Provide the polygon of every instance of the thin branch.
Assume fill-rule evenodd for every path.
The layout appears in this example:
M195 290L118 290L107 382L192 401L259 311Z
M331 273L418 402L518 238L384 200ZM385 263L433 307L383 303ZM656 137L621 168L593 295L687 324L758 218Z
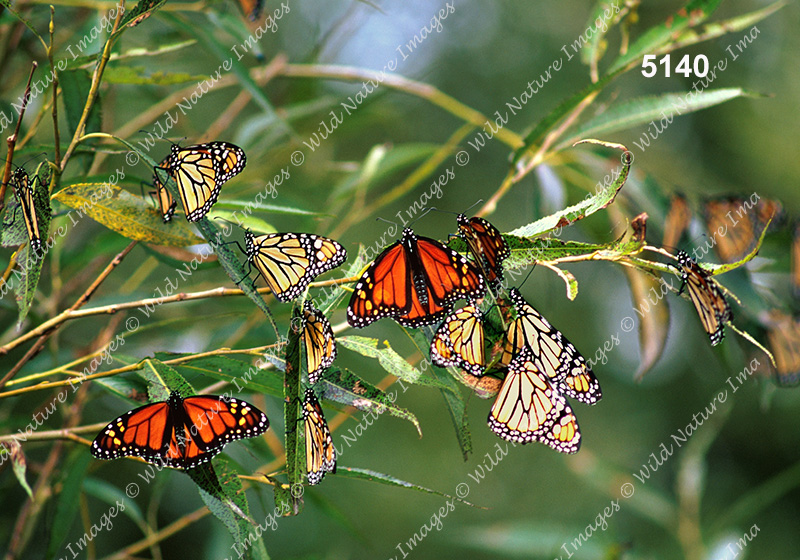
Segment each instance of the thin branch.
M55 166L60 169L61 152L60 143L60 136L58 124L57 102L58 88L59 83L58 76L54 62L53 54L54 50L54 6L50 5L51 16L49 28L50 40L50 45L47 52L50 68L53 78L52 87L53 85L52 109L55 158ZM0 383L0 388L3 386Z
M0 186L0 213L2 213L5 203L5 196L6 188L11 176L11 168L14 151L20 128L25 112L25 110L30 99L32 78L35 71L38 66L37 62L33 61L26 88L24 93L22 105L19 113L19 117L13 134L7 138L7 144L8 148L2 183Z
M122 261L138 242L133 240L125 249L115 256L109 264L71 307L67 310L68 312L75 311L85 305L102 283L110 274ZM61 325L59 324L41 334L40 337L27 353L23 357L0 381L0 390L4 387L6 383L15 376L25 364L39 352L47 340L57 329Z
M130 302L115 304L99 307L80 310L66 310L35 328L0 348L0 355L4 355L24 342L41 335L69 320L104 314L114 314L120 311L145 307L159 306L165 303L171 303L183 301L190 301L215 297L236 296L244 295L241 289L224 288L220 287L199 292L181 293L159 298L149 298ZM311 287L317 287L349 283L357 281L358 277L339 279L311 283ZM255 291L262 294L271 293L270 288L260 288Z
M102 560L123 560L131 558L136 554L169 537L195 522L210 514L210 510L204 506L197 510L180 518L174 522L167 526L137 542L119 551L114 554L103 558Z
M86 123L95 101L99 93L99 88L103 73L110 57L113 40L123 13L123 7L124 1L120 0L114 24L108 38L105 43L102 53L94 72L90 89L84 109L79 121L72 139L64 155L61 165L62 172L77 146L84 133Z

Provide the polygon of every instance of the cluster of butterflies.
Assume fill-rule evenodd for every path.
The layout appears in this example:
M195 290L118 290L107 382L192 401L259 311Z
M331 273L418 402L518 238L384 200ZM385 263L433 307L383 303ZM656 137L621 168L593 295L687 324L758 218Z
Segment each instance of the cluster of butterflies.
M460 214L457 219L459 235L465 240L473 257L471 261L438 241L416 235L410 228L403 231L402 238L385 249L369 266L356 284L347 308L348 324L360 329L382 318L392 318L402 325L414 328L441 322L432 339L430 350L432 362L442 367L457 367L479 378L491 369L506 374L487 418L490 429L501 438L519 443L540 442L562 453L577 453L581 440L580 428L567 397L589 404L597 403L602 395L598 379L576 348L512 287L503 298L502 262L511 254L507 242L496 228L484 219ZM230 441L258 436L270 426L262 411L245 401L219 396L195 396L184 398L174 391L167 401L145 405L115 419L94 439L91 449L94 456L105 460L130 455L188 470L208 461ZM247 258L280 301L287 302L300 296L315 277L340 265L346 258L346 250L334 240L312 234L290 233L255 235L246 231ZM302 306L301 338L304 345L309 384L302 402L308 483L318 484L327 472L336 471L336 452L319 402L312 387L336 358L336 343L330 321L307 299ZM730 308L710 274L681 252L676 257L683 281L714 345L722 339L722 323L731 319ZM495 300L507 325L496 360L487 359L484 330L486 312L480 309L487 287L497 296ZM462 298L470 303L453 312L454 303Z

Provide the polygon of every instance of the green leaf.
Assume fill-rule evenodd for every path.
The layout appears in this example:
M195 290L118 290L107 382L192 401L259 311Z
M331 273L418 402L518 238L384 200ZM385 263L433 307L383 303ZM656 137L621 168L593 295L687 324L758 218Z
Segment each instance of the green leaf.
M215 209L220 208L235 210L244 210L246 215L256 211L262 211L280 215L293 215L315 217L327 215L325 214L291 207L268 204L232 200L221 201L215 205Z
M152 358L143 360L141 374L148 382L148 391L150 402L157 402L166 401L172 391L179 391L183 398L196 394L194 388L174 369L158 360Z
M181 247L201 243L203 240L192 232L186 223L177 220L164 224L159 211L142 198L132 195L127 191L109 183L84 183L66 186L52 197L70 208L76 209L76 213L70 213L71 220L78 220L87 215L99 223L129 239L160 245Z
M445 384L449 386L448 389L440 389L443 396L449 412L456 432L457 438L464 460L467 461L473 450L472 446L471 435L465 401L454 380L447 372L433 368L433 375Z
M655 26L646 31L631 45L626 53L619 56L609 69L607 73L611 74L623 68L640 58L645 54L653 54L659 52L664 46L669 44L686 29L697 26L707 19L717 8L722 0L691 0L676 13L672 15L663 23Z
M79 69L63 70L58 73L60 86L62 90L62 96L65 109L68 127L67 131L69 137L73 137L81 119L91 88L92 79L89 70ZM88 116L83 133L97 132L101 129L100 115L101 107L101 98L99 95L95 100Z
M122 17L119 27L114 36L115 37L124 31L125 27L134 27L139 24L166 3L167 0L140 0L136 6L131 11L126 11Z
M71 527L79 516L78 511L83 482L88 471L89 465L94 460L85 447L81 446L74 449L61 464L62 479L53 487L62 489L55 499L55 512L48 534L49 540L47 548L47 558L55 558L62 545L67 538Z
M104 72L103 79L105 83L116 84L156 85L160 86L200 82L209 78L203 75L192 75L187 73L177 72L149 72L145 67L133 67L118 65L109 65Z
M683 93L668 93L656 96L638 98L617 104L595 118L581 125L575 130L570 132L570 136L561 142L555 149L560 150L570 145L579 138L607 135L611 133L634 128L653 122L657 123L655 131L668 127L676 117L710 107L741 97L763 97L761 95L738 88L726 88L715 90L708 90L697 92L690 91Z
M540 219L535 222L511 231L510 235L529 238L557 228L567 226L592 214L606 207L613 202L617 194L626 182L632 160L631 154L624 145L593 140L584 140L577 143L591 143L621 150L623 153L620 166L612 172L613 182L594 194L588 194L586 198L580 202L551 215Z
M12 439L7 445L10 449L9 451L13 467L13 471L15 476L22 487L31 499L33 499L33 494L31 489L26 480L26 460L20 444L16 439ZM2 450L6 451L5 446Z
M14 4L17 4L17 2L10 0L0 0L0 4L4 7L11 13L31 31L35 37L37 37L45 49L46 50L48 48L48 44L44 40L39 34L37 30L33 27L29 21L20 15L21 14L14 9Z
M141 510L136 502L128 497L121 489L103 480L92 477L87 477L83 483L83 488L86 494L94 497L113 507L118 503L123 504L125 510L121 509L127 516L136 523L139 528L146 532L147 525Z
M434 490L402 480L390 475L366 469L351 467L340 467L337 467L337 476L340 475L345 478L369 481L391 486L410 489L426 493L442 496L469 506L481 509L486 509L455 496L440 491Z
M384 348L379 348L379 340L372 338L351 335L337 338L337 343L342 346L358 353L364 356L377 359L381 366L389 373L409 383L446 389L451 388L449 384L441 382L413 366L391 348L388 341L384 342Z
M189 361L173 367L183 375L191 374L206 376L227 382L237 387L256 393L270 394L279 398L283 398L283 372L260 368L242 361L225 356L212 356Z
M608 30L619 20L621 12L619 2L610 2L607 0L599 0L592 11L586 23L584 36L591 35L581 49L580 56L582 63L591 66L594 70L598 62L605 53L607 41L605 39Z
M387 394L350 371L344 368L332 367L323 374L322 380L326 385L325 398L371 413L375 417L386 412L393 416L409 421L415 426L420 437L422 437L421 427L415 415L407 410L399 407L394 404L395 395Z

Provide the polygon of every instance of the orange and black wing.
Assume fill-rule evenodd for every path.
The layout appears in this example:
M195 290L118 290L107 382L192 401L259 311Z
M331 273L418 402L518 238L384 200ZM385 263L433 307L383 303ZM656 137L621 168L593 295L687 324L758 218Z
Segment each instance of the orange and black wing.
M733 316L732 310L719 287L709 273L692 260L686 252L680 250L676 255L680 266L683 285L679 293L687 288L691 300L701 320L702 325L709 336L712 345L718 345L724 338L724 323L732 320Z
M433 362L442 367L458 367L476 376L481 376L486 368L484 346L483 317L475 305L470 304L455 311L445 319L441 326L437 329L431 344L430 354Z
M461 298L473 300L482 296L485 290L483 278L478 269L463 257L435 240L423 237L417 237L411 229L406 228L400 241L390 246L379 255L357 283L348 306L348 321L351 326L363 327L383 317L391 317L404 326L415 327L434 323L443 318L452 308L453 303Z
M517 318L511 322L506 334L501 364L510 364L517 354L526 349L530 350L532 359L540 372L544 373L553 384L566 396L587 404L594 404L601 399L602 394L599 382L586 361L576 348L560 331L556 329L534 308L524 299L515 287L508 292L517 314Z
M460 235L464 238L479 267L490 285L496 286L502 282L502 262L511 254L507 243L500 233L491 223L480 217L467 218L464 214L458 214L457 221Z
M108 460L126 456L137 456L151 462L163 459L168 449L173 431L173 420L168 402L160 402L146 405L130 411L108 424L94 440L91 446L91 453L95 458Z
M523 444L538 441L562 453L576 453L580 446L581 436L576 417L566 400L551 383L547 376L538 369L531 353L526 349L509 364L508 372L489 414L488 423L493 432L500 437L506 440Z
M318 275L337 267L346 259L347 253L341 244L331 239L317 235L301 233L277 233L256 236L248 230L245 234L245 251L251 264L265 280L277 299L283 302L288 302L299 296Z
M320 311L316 309L310 301L306 299L303 309L302 337L305 344L307 370L310 384L315 384L320 378L324 370L332 365L337 352L335 339L330 322Z
M307 476L309 484L314 485L318 484L327 472L336 473L336 453L330 430L325 419L321 406L313 391L309 387L306 391L303 403L303 411Z

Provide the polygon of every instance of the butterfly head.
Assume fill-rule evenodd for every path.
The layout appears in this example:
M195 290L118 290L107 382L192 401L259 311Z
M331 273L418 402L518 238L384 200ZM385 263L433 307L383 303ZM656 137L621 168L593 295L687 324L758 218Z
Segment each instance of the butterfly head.
M460 226L464 226L464 227L468 226L469 221L465 214L460 212L457 216L457 224Z
M171 409L178 408L182 405L183 399L179 391L172 390L167 402Z

